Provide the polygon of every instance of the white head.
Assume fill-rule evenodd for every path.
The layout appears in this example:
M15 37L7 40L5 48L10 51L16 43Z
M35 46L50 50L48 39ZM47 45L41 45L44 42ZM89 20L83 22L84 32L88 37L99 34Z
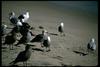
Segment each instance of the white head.
M63 27L64 25L64 23L62 21L60 25Z
M27 21L29 18L29 12L26 12L24 16L25 17L23 21Z
M44 29L42 32L43 35L44 33L44 36L47 32L48 31Z
M90 40L93 42L95 42L95 39L93 38Z
M7 25L3 25L4 27L5 30L7 27Z
M29 14L29 12L26 12L26 14Z

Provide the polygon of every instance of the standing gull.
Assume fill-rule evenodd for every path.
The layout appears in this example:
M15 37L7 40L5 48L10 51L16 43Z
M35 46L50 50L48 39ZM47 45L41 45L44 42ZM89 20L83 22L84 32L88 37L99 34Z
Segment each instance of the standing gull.
M6 34L7 25L3 24L1 26L0 35L2 36Z
M64 32L64 24L65 23L61 22L59 27L58 28L58 33L59 31L61 35L65 35Z
M50 51L50 45L51 41L50 36L47 36L47 38L43 40L43 45L46 49L46 51Z
M16 35L17 35L16 32L12 31L14 32L8 34L5 38L5 42L2 44L8 44L10 49L13 49L13 45L16 41L17 40Z
M42 34L39 34L34 37L31 41L32 42L40 42L41 44L41 48L43 45L44 38L45 39L47 39L47 32L48 31L44 30L43 29Z
M24 65L24 62L26 62L26 66L27 66L27 62L31 55L31 52L30 45L26 44L25 50L19 53L16 59L9 64L12 64L13 65L19 62L23 62Z
M95 51L96 50L96 46L95 39L93 37L88 44L87 47L88 52L90 51L88 50Z
M3 24L1 26L0 34L2 38L2 41L6 40L5 39L5 37L7 33L7 25Z

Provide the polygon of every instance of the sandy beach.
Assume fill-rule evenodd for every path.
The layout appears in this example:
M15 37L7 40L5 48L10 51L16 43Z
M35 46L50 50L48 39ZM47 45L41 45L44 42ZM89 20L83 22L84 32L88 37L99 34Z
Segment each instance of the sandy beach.
M65 36L63 36L57 35L59 36L54 35L50 35L51 39L51 51L49 52L43 53L45 52L34 50L32 50L32 54L30 59L28 61L28 66L64 66L97 66L98 64L98 14L84 10L75 8L76 7L71 7L68 5L65 5L65 7L59 6L56 4L49 1L12 1L2 1L2 24L5 24L9 26L7 27L11 27L12 26L9 20L9 13L12 11L14 11L17 17L22 13L26 11L29 11L30 17L28 20L28 22L31 26L35 28L35 30L31 30L36 34L40 34L42 30L38 28L40 27L38 26L43 26L48 32L58 34L60 33L57 30L58 25L62 22L64 23L64 28ZM20 47L18 47L14 46L14 50L10 50L9 48L3 49L2 47L2 59L1 57L2 62L2 66L9 66L9 63L13 61L16 57L20 51L23 51L25 46L22 44L20 44ZM91 53L85 56L81 56L81 55L74 52L72 51L79 51L86 52L87 46L87 44L90 40L90 38L95 38L96 42L97 49L96 49L95 53ZM37 48L42 49L39 43L30 43L33 45L37 45L34 47L32 48ZM15 65L22 66L24 65L22 64L24 63L20 62ZM96 4L90 5L85 5L85 4L82 6L90 6L90 7L95 5ZM62 1L61 3L63 4ZM64 8L67 7L66 9ZM8 31L9 33L9 28ZM5 46L8 47L10 46ZM66 3L67 4L67 0Z

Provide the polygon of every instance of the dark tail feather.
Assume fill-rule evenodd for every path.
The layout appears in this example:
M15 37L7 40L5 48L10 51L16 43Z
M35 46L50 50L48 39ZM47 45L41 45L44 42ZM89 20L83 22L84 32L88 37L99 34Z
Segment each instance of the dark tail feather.
M13 61L10 63L9 64L13 65L17 62Z
M34 42L34 39L33 39L29 42Z
M30 41L31 42L40 42L40 40L35 38Z
M42 38L41 36L37 36L30 41L31 42L40 42Z
M34 38L29 42L35 42L36 40Z
M14 45L17 46L19 45L19 41L17 44Z

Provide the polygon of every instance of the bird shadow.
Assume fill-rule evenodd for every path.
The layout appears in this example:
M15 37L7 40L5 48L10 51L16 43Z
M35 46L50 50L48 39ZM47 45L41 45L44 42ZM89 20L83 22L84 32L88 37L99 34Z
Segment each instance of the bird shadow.
M43 50L39 48L32 48L32 50L39 51L43 52Z
M77 65L73 66L73 65L70 64L70 65L65 64L61 62L61 66L64 67L83 67L85 66Z
M61 61L63 60L63 57L59 56L55 56L57 57L51 57L57 59Z
M10 67L19 67L21 66L15 65L10 65Z
M30 44L26 44L24 45L28 45L34 47L37 45Z
M44 27L43 26L39 26L39 29L44 29Z
M86 56L87 54L88 53L84 53L79 51L73 51L74 53L79 54L83 56Z
M54 33L50 33L48 34L58 36L58 34Z
M35 30L35 27L31 27L30 30Z

